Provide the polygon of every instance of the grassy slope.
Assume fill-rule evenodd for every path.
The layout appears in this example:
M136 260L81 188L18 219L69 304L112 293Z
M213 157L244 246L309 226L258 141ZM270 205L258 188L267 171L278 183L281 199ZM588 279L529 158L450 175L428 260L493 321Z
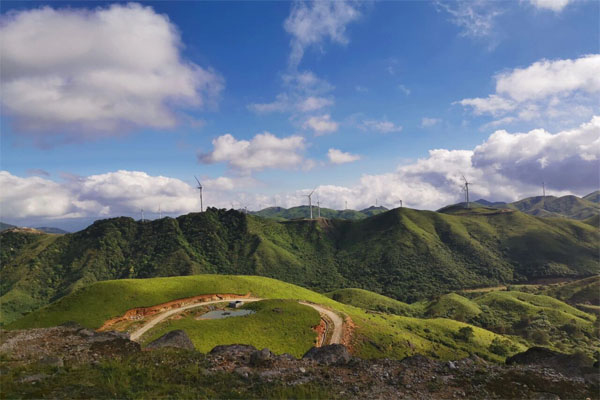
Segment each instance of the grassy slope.
M510 208L516 209L529 214L539 216L546 216L567 217L577 219L585 219L598 214L600 211L600 205L591 201L575 196L564 196L560 197L548 196L544 197L538 196L525 199L509 204Z
M503 358L490 352L489 347L493 340L502 336L474 327L475 336L472 342L466 343L455 339L458 329L469 325L460 322L443 319L422 320L415 318L386 315L371 315L361 309L339 303L325 296L300 287L264 277L242 276L199 275L186 277L156 278L143 280L122 280L99 282L79 290L10 324L7 329L16 329L51 326L68 321L75 321L91 328L97 328L107 319L120 315L130 308L154 305L175 299L210 293L251 293L256 296L272 299L302 299L325 305L352 318L357 327L353 337L354 354L369 358L389 357L400 358L415 354L427 354L444 359L454 359L464 357L473 352L490 359L499 361ZM515 351L523 349L523 345L515 344ZM293 344L284 351L296 351Z
M289 300L267 300L247 304L242 308L254 310L255 314L239 317L234 317L217 320L196 320L191 316L181 319L168 321L157 326L144 335L143 343L147 344L171 330L182 329L188 334L197 350L206 353L217 345L242 343L251 345L259 349L268 348L276 354L289 353L299 358L315 344L316 334L312 327L318 325L320 320L319 313L312 308Z
M206 212L142 223L125 217L98 221L84 231L25 244L14 251L3 245L0 250L3 300L2 321L9 322L17 316L93 282L114 279L191 275L207 273L263 275L322 291L329 291L344 287L363 288L406 301L413 301L435 294L463 288L486 286L548 276L583 276L598 272L598 229L580 222L563 219L541 219L517 212L488 214L472 213L460 216L401 208L358 221L331 220L278 222L231 211L210 209ZM21 240L25 233L1 233L2 243ZM24 299L20 293L26 293L32 299Z
M350 289L339 289L328 293L325 295L336 301L363 309L405 316L413 316L421 312L415 304L411 305L364 289L348 288Z
M586 304L588 303L595 306L600 306L600 276L594 276L588 278L571 282L564 284L553 285L544 292L548 295L557 298L572 304Z
M310 217L310 208L307 206L300 206L287 209L280 207L269 207L256 212L251 212L251 214L264 218L275 219L280 221L284 220L305 219ZM386 207L374 207L374 206L360 211L352 210L337 210L321 207L320 214L322 218L353 220L357 220L366 218L387 211ZM317 218L318 212L317 207L313 204L313 217Z

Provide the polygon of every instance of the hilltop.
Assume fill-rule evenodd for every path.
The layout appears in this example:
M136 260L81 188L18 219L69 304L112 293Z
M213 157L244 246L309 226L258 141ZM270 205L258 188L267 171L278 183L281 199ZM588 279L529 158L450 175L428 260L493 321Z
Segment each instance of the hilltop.
M191 275L207 273L261 275L272 277L319 291L328 291L345 287L363 288L404 301L413 301L457 289L496 285L501 283L520 282L546 277L583 277L598 273L598 228L575 220L538 218L517 211L454 215L400 208L357 221L327 219L287 221L280 222L234 211L209 208L206 212L142 222L125 217L97 221L85 230L71 234L55 235L8 231L0 233L2 321L10 322L24 313L49 303L93 282L114 279Z
M250 214L266 218L274 219L282 221L283 220L305 219L310 218L310 206L299 206L287 209L280 207L270 207L260 210L261 211L250 212ZM388 211L386 207L378 206L380 207L372 206L359 211L347 209L343 210L337 210L321 207L320 210L320 214L322 218L334 219L355 220L362 219ZM313 205L313 217L316 218L319 212L317 206Z
M542 217L565 217L580 220L589 220L596 218L600 215L600 191L596 191L583 197L579 197L571 195L559 197L551 196L538 196L526 198L512 203L498 202L491 202L484 199L480 199L470 203L471 208L489 208L505 210L517 210L527 214ZM438 212L452 212L462 208L466 208L466 203L459 203L454 205L444 207Z
M32 228L24 227L20 227L2 222L0 222L0 232L12 229L20 229L29 230L33 229L39 231L47 233L60 234L64 234L69 232L66 231L58 228L52 227L40 227Z

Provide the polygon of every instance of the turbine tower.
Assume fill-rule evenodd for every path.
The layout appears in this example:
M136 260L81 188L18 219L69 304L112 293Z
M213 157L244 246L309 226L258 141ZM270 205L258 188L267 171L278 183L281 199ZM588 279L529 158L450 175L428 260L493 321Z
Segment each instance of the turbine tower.
M400 200L400 208L404 207L403 206L403 202L404 201Z
M463 174L462 177L463 181L464 179L464 189L465 191L467 208L470 208L469 195L469 186L471 183L467 181L467 180Z
M546 182L542 181L543 191L543 196L544 200L546 196L545 189L545 183Z
M310 213L310 219L313 219L312 204L312 199L311 197L314 192L315 192L316 188L310 193L311 194L305 195L308 197Z
M320 211L320 202L319 197L317 192L317 198L318 214L318 218L322 217L321 216Z
M141 208L141 222L144 222L144 210L145 209Z
M162 212L160 204L159 205L158 210L159 214L159 218L162 219Z
M203 201L202 192L203 188L200 182L197 178L198 177L194 176L198 184L197 188L199 191L200 200L201 206L201 212L203 212Z

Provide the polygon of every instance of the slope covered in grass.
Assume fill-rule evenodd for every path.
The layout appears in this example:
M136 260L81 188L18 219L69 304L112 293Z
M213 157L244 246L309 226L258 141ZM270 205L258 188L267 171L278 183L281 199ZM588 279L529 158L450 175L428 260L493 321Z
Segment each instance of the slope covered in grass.
M412 305L369 291L362 289L351 288L347 289L340 289L328 293L325 295L336 301L363 309L399 315L409 316L413 316L420 313L419 307Z
M571 276L580 277L598 273L598 229L576 220L536 218L519 212L469 213L465 215L453 215L400 208L357 221L323 219L279 222L233 211L210 209L205 212L141 223L125 217L98 221L83 231L62 236L8 232L0 233L3 244L0 248L3 306L12 311L2 314L2 322L9 322L19 315L61 297L93 282L114 279L193 275L209 273L258 275L272 277L323 292L346 287L362 288L404 301L412 302L433 295L463 288L489 286L544 277Z
M251 214L261 217L278 220L289 220L310 218L310 210L309 206L300 206L287 209L280 207L269 207L255 212L251 212ZM384 207L377 207L373 206L366 209L358 211L349 209L343 210L337 210L321 207L320 210L320 214L321 218L352 220L357 220L366 218L389 210ZM313 204L313 217L316 218L319 214L317 206Z
M571 304L587 304L595 306L600 306L600 276L595 276L587 278L562 284L553 285L544 291L545 294L562 300Z
M351 346L354 353L362 357L373 358L391 357L400 358L417 354L425 354L442 359L458 359L474 353L491 360L501 361L505 358L493 352L490 346L494 340L504 342L511 354L525 347L512 339L460 322L444 319L421 319L391 315L373 315L359 308L339 303L325 296L300 287L264 277L242 276L198 275L199 276L107 281L95 283L66 296L61 299L10 324L7 329L16 329L51 326L68 321L74 321L91 328L97 328L107 319L121 315L127 310L136 307L155 305L176 299L211 293L251 293L255 296L271 299L283 299L306 300L329 307L343 316L350 316L354 325ZM216 343L228 343L235 338L243 343L265 343L267 336L259 336L255 339L232 335L219 329L222 334L211 333L204 337ZM154 335L178 328L190 329L191 334L199 338L201 334L195 331L198 326L185 318L178 321L170 321L155 328ZM306 344L306 340L284 344L284 333L274 338L274 346L287 346L285 351L300 351ZM257 321L253 329L272 329L267 326L276 316L265 316ZM314 314L308 313L302 308L300 328L302 332ZM458 338L460 328L473 328L474 336L467 340ZM296 328L289 326L288 335ZM237 317L230 320L240 320L247 317Z
M265 300L244 305L242 309L252 310L256 313L245 316L211 320L196 320L192 314L181 319L171 320L158 325L145 334L142 341L146 344L173 330L180 329L187 333L197 350L207 353L218 345L235 344L242 343L254 346L259 349L266 348L277 354L288 353L298 358L315 345L317 334L312 328L318 325L320 321L319 313L312 308L290 300Z

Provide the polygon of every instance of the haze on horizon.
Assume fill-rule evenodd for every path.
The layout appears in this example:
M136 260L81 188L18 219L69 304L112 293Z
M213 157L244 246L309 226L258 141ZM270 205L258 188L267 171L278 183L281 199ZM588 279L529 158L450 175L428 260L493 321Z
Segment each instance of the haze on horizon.
M600 2L580 0L377 2L343 1L327 2L163 2L141 3L71 2L4 2L0 22L1 130L0 221L23 225L80 226L93 219L122 215L138 217L142 207L150 216L160 210L171 216L200 210L194 175L198 176L204 187L204 206L262 208L274 205L289 207L307 203L303 195L316 187L321 205L330 208L366 208L377 203L390 208L399 206L431 210L462 200L461 173L473 183L471 197L506 202L540 194L543 180L550 195L585 195L600 188L600 51L598 43Z

